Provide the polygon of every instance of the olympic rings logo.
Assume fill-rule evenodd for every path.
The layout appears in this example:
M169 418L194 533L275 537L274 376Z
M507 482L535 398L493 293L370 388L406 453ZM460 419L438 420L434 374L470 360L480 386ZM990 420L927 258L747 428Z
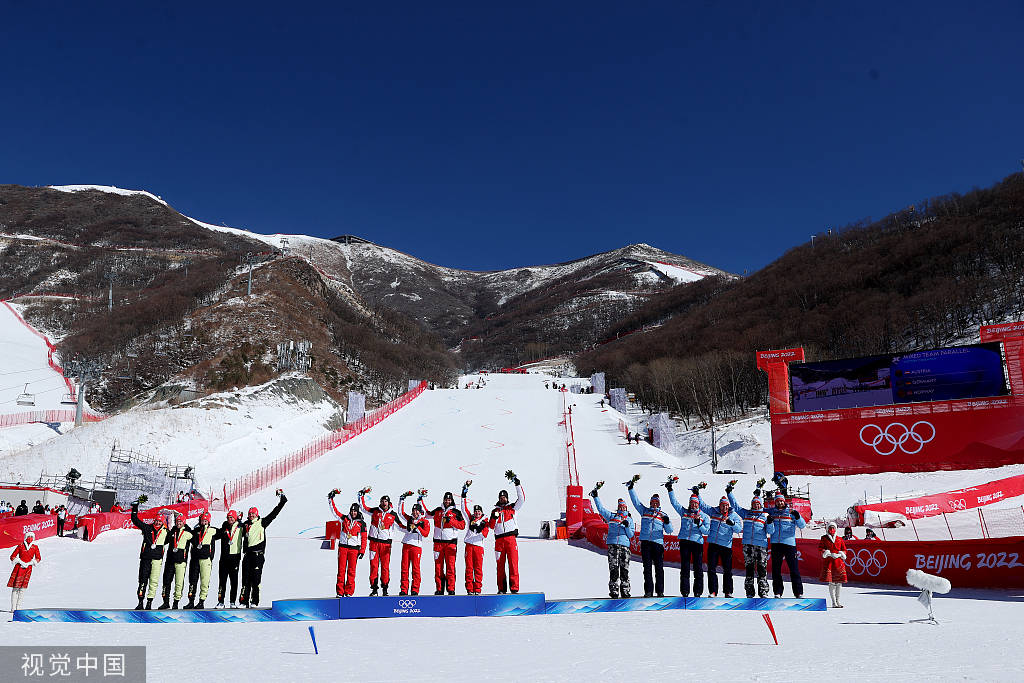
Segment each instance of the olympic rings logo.
M411 608L416 606L416 600L399 600L397 605L401 608Z
M959 511L966 510L967 508L966 499L952 499L948 501L952 510Z
M851 573L857 576L865 574L872 577L876 577L880 575L882 569L886 567L887 563L887 557L883 549L875 549L861 548L855 553L851 553L847 560L847 566Z
M886 456L891 455L898 449L907 454L915 454L921 451L924 445L932 441L936 435L936 428L928 421L917 421L908 429L904 424L897 422L891 423L884 430L876 424L867 424L862 427L859 433L859 437L862 443L874 449L879 455ZM865 438L865 432L873 435L869 438ZM926 428L919 433L918 428L922 426ZM910 448L906 445L910 441ZM930 434L926 431L930 428Z

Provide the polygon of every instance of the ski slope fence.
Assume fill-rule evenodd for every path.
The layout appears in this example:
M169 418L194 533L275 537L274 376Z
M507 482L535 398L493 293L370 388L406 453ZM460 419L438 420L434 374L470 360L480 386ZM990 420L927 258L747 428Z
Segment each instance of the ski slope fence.
M88 514L79 517L77 526L84 527L84 540L92 542L99 535L107 531L133 528L130 512L109 512ZM138 515L143 522L152 523L157 516L169 513L180 513L184 515L187 523L192 523L198 520L202 513L209 511L209 502L205 500L195 500L190 502L161 506L140 511Z
M426 389L427 383L423 380L417 387L340 429L320 437L292 453L223 485L223 497L220 502L224 509L228 509L238 501L243 499L270 486L376 425L412 401Z
M861 540L847 541L847 571L850 582L891 585L905 585L907 569L917 569L945 577L956 587L1003 589L1024 589L1024 536L1013 537L923 541L876 541ZM796 543L800 573L805 580L816 581L820 575L822 560L818 538L797 538ZM589 500L583 500L583 521L576 535L598 548L606 549L607 523L591 509ZM678 538L667 535L664 539L665 562L678 563L680 559ZM734 576L743 577L745 573L744 561L740 543L734 538L732 554ZM640 556L639 533L631 539L630 553L636 557ZM704 563L708 544L704 543ZM788 567L783 566L783 573L788 574Z
M986 506L1004 499L1024 495L1024 474L1023 474L953 491L886 502L873 503L854 506L859 520L863 520L865 511L897 513L909 519L916 519L961 511Z

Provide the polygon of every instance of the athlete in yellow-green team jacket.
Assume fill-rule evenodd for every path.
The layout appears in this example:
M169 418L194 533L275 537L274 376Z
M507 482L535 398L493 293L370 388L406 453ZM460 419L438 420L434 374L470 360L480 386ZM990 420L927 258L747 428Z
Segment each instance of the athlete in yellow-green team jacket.
M138 585L137 592L138 602L136 609L152 609L152 602L156 594L159 584L163 562L163 551L169 537L168 531L164 526L162 517L158 515L152 524L143 522L138 515L139 503L132 503L131 520L134 525L141 530L143 535L138 576ZM144 608L143 603L144 597L148 598Z
M275 519L287 501L283 492L278 490L279 501L272 512L261 518L256 507L249 508L248 520L243 528L242 586L240 599L243 607L254 608L258 607L260 596L260 586L265 559L266 539L265 530Z
M207 598L214 553L214 540L217 532L210 526L211 518L210 512L204 512L200 517L200 523L193 531L190 565L189 570L189 590L188 594L189 602L185 605L185 609L205 609L204 601Z

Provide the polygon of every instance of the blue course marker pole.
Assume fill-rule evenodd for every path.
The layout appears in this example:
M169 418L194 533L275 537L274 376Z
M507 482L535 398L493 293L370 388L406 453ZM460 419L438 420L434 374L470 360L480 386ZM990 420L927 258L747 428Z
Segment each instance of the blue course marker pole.
M312 642L314 649L314 654L318 655L318 650L313 626L309 626L309 632Z

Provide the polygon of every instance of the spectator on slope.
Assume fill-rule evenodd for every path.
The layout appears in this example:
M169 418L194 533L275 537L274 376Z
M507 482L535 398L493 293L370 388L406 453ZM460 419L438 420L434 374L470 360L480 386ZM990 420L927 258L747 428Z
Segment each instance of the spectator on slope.
M641 504L633 488L640 475L636 474L626 484L632 504L641 516L641 553L644 569L644 597L664 596L664 533L670 534L674 532L669 516L660 509L660 496L656 493L651 496L649 508Z
M187 568L188 554L193 535L191 530L185 522L185 516L180 512L175 514L175 525L170 534L170 543L168 563L165 568L163 594L163 602L158 609L178 609L185 582L185 573ZM168 569L173 577L174 593L173 606L169 605L170 593L170 583L168 579Z
M767 579L768 543L766 528L768 521L768 515L764 510L761 489L766 480L762 477L757 483L757 487L754 491L750 509L745 509L738 505L732 494L736 481L731 481L725 488L729 504L743 519L742 543L745 566L745 592L747 598L753 598L755 576L757 581L757 597L766 598L769 591Z
M19 609L24 592L28 587L33 569L41 560L41 556L38 546L35 542L35 534L29 531L24 534L24 540L12 550L10 558L14 565L7 585L12 589L11 598L11 613Z
M366 503L365 494L370 492L371 488L367 486L359 492L359 502L362 510L370 516L369 530L370 576L371 591L370 596L378 596L378 575L383 596L388 596L388 589L390 577L390 562L394 524L398 519L397 513L393 507L389 496L385 495L381 496L377 506L371 507Z
M690 596L690 569L693 565L693 597L700 597L703 592L703 560L704 538L710 528L710 517L700 510L699 489L698 485L692 488L687 507L683 507L678 501L673 490L674 477L670 477L665 485L669 493L670 503L681 517L681 522L678 537L681 567L680 580L680 592L683 597Z
M446 588L449 595L455 595L457 544L457 532L466 526L464 518L455 503L453 494L449 492L444 493L442 505L431 510L424 500L427 490L421 489L416 503L422 504L427 514L433 518L433 546L435 569L435 595L444 595Z
M733 563L733 535L742 529L743 519L732 508L728 498L722 495L717 508L707 505L698 497L699 509L710 516L710 525L707 535L708 542L707 561L709 595L716 598L718 594L718 578L716 569L718 564L722 565L723 585L723 596L731 599L733 591L732 567Z
M855 540L859 540L854 534L851 527L848 526L844 528L843 540L846 541Z
M64 506L60 506L56 511L57 521L57 528L58 536L63 538L64 528L67 516L67 511Z
M803 586L797 559L796 540L796 530L805 528L805 523L799 512L790 508L783 491L779 490L776 494L766 530L771 539L772 576L773 590L776 598L781 598L784 590L784 584L782 574L782 562L785 561L788 567L794 596L799 599L803 594Z
M842 584L847 580L846 567L846 546L843 538L837 536L837 525L831 521L827 526L827 533L820 538L819 549L822 553L823 559L820 578L822 582L828 583L830 596L833 608L840 608L844 607L839 602L839 595Z
M215 534L214 538L221 541L221 555L218 567L219 571L218 600L217 608L225 608L226 587L230 581L230 590L229 599L231 608L235 609L238 584L238 579L243 540L243 528L237 511L229 510L226 516L226 520Z
M213 559L215 552L215 544L216 530L212 528L211 523L212 518L209 512L203 512L200 517L200 523L193 532L191 552L191 562L189 568L189 581L188 602L184 609L205 609L205 600L208 594ZM195 601L198 596L198 605Z
M23 499L15 511L15 516L23 516L29 514L29 510L27 505L26 500Z
M518 593L520 585L519 578L517 537L518 529L515 517L516 512L521 509L525 502L525 493L519 478L511 469L504 474L516 486L517 498L515 504L510 504L508 491L503 489L499 493L497 502L490 516L490 526L494 532L497 569L497 586L499 595L509 590L513 593ZM508 568L508 576L506 581L506 563Z
M629 574L630 550L630 540L634 534L634 525L624 499L618 498L617 510L613 513L604 508L598 497L598 491L605 482L598 482L589 494L594 501L597 511L608 525L606 541L608 547L609 593L610 598L629 598L631 593Z
M359 503L351 503L348 514L341 514L334 502L334 496L341 492L336 488L327 494L329 506L334 515L341 521L341 534L339 539L338 556L338 568L336 584L336 593L338 597L349 597L354 595L357 563L365 555L367 544L367 526L362 516Z
M485 517L482 506L474 505L471 513L469 509L467 496L472 480L467 480L463 486L461 496L462 510L467 519L467 530L464 538L465 544L465 582L467 594L474 595L480 595L482 590L484 549L484 542L490 530L489 520Z
M430 532L430 523L424 515L425 511L422 505L418 502L414 504L411 516L404 512L404 499L414 494L411 490L400 496L400 513L402 519L398 520L399 526L406 532L402 540L402 552L400 560L400 596L410 595L410 571L412 575L411 595L418 595L421 579L420 564L423 540Z
M38 499L32 509L32 514L46 514L46 509Z
M265 517L261 518L256 507L249 508L248 519L244 527L243 534L242 582L240 601L243 607L257 609L260 598L260 587L265 561L266 539L265 530L276 518L287 501L286 495L278 488L279 502L271 512Z
M865 529L865 541L874 541L881 542L882 539L878 538L878 536L874 533L872 529Z
M140 552L140 560L138 576L138 587L137 591L138 603L135 609L143 610L143 597L147 598L145 606L147 610L152 609L152 601L156 595L160 580L164 554L164 547L169 537L168 531L165 527L162 516L157 515L152 524L145 523L138 516L139 502L134 502L131 507L131 522L143 533L143 540Z

